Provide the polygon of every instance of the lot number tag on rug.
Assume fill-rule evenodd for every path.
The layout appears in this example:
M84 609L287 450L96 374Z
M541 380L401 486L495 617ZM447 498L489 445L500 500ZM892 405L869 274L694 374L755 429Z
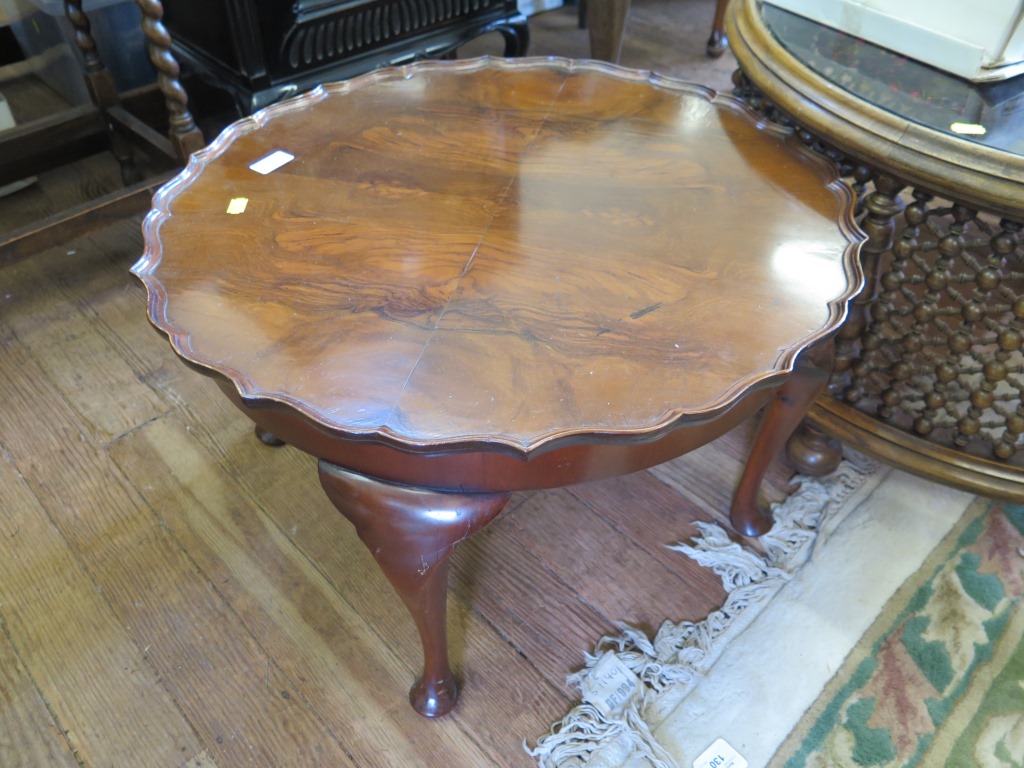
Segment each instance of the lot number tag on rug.
M623 710L639 685L639 679L614 653L609 651L602 656L582 683L582 698L601 711L606 717L618 719L622 717Z
M723 739L719 738L703 753L693 762L693 768L748 768L748 761L741 756Z

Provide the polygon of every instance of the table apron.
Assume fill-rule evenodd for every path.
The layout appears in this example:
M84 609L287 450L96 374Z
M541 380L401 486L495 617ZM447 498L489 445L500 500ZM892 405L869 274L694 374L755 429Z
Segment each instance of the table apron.
M403 450L377 442L349 440L327 433L309 420L282 406L253 407L246 404L232 383L215 377L215 381L227 397L259 427L302 451L351 471L389 482L424 488L462 492L504 492L561 487L630 473L658 465L702 446L726 433L767 404L774 394L774 386L749 392L716 418L676 428L655 439L643 443L631 442L579 442L558 447L524 458L498 449L420 453Z

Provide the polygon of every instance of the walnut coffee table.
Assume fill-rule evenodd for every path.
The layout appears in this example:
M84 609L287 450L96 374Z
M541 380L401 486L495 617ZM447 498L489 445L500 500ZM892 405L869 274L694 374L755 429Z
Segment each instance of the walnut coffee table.
M449 712L457 697L445 636L448 558L454 546L494 520L513 491L557 487L644 469L699 447L769 405L732 509L733 524L747 536L763 532L770 522L757 503L764 471L826 381L831 339L861 281L856 258L861 236L852 221L851 195L831 167L733 101L701 88L607 65L526 59L509 62L480 59L380 71L276 105L230 127L157 194L144 226L147 251L133 270L148 286L150 318L184 360L214 379L268 441L274 436L318 458L320 480L330 500L350 519L411 613L422 637L426 670L409 695L416 710L429 717Z

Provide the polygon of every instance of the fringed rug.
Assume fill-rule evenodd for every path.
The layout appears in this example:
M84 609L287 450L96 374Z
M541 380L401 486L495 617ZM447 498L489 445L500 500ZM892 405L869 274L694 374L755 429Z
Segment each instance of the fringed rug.
M820 766L960 766L1024 768L1024 506L978 499L918 572L899 590L771 762L772 768L816 768Z
M654 637L624 625L620 635L601 638L581 671L569 677L584 699L529 750L543 768L611 768L687 768L720 737L754 768L764 767L892 594L919 566L960 517L972 498L881 467L862 457L854 457L825 479L803 478L798 491L774 509L775 525L760 541L764 556L740 545L718 526L702 524L695 540L673 547L718 573L728 594L725 605L700 622L665 622Z

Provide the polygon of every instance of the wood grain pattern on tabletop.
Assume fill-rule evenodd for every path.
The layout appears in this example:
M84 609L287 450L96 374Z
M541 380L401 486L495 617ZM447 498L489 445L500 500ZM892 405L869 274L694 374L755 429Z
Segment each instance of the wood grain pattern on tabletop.
M135 268L150 288L150 311L185 358L233 380L244 399L286 403L328 429L349 435L383 434L404 445L422 446L476 439L526 452L565 432L634 434L719 413L742 390L766 381L791 364L796 348L824 329L848 283L846 199L828 186L835 174L782 133L759 125L735 102L689 85L659 84L621 70L530 61L507 64L477 62L379 73L338 85L229 128L193 168L159 195L147 224L147 255ZM254 173L249 166L277 148L295 157L269 174ZM232 199L248 201L242 214L226 213Z

